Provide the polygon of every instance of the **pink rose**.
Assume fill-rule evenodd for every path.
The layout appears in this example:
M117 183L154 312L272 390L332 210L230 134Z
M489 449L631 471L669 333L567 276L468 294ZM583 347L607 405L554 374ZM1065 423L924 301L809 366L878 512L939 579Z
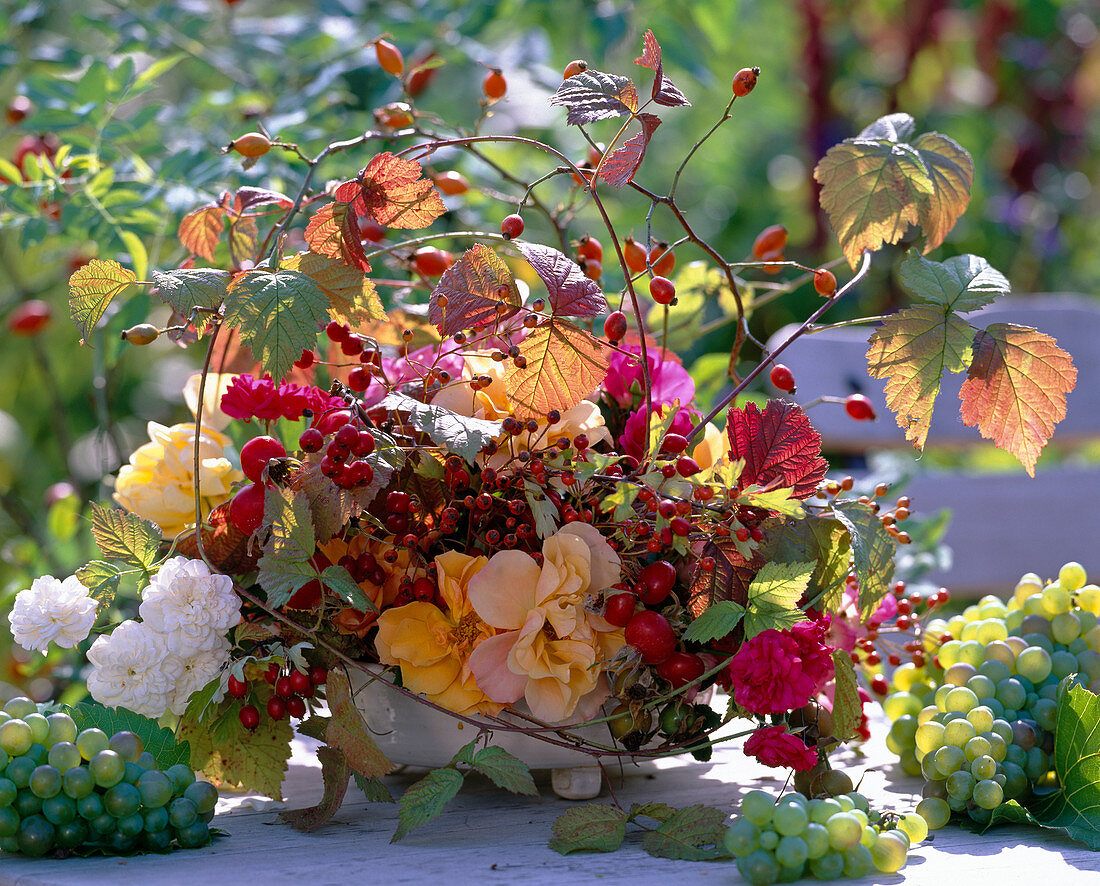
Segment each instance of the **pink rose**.
M757 729L744 744L745 754L756 758L768 766L791 768L800 771L811 769L816 764L818 756L815 750L809 747L797 736L787 732L782 725Z
M678 400L683 404L691 402L695 393L695 383L682 365L672 357L671 351L664 351L666 360L661 359L662 349L654 343L647 346L647 362L649 367L651 387L651 399L654 404L669 403ZM634 391L641 391L643 382L640 345L628 344L619 346L636 357L615 351L610 357L607 374L603 386L605 392L623 406L630 407L634 402Z
M738 705L754 713L765 714L786 712L803 706L818 693L834 675L832 648L821 642L829 623L823 621L805 622L789 631L765 630L743 644L731 660L729 672L734 697Z
M632 413L625 422L623 434L619 438L620 452L639 458L643 457L647 425L644 407ZM686 435L701 415L694 410L681 407L672 422L669 432ZM663 417L665 413L666 405L658 405L655 401L653 411Z

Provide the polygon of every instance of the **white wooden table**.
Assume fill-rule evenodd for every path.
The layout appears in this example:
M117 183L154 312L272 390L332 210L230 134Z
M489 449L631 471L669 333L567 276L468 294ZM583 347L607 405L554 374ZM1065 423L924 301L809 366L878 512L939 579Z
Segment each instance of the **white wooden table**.
M274 811L249 809L250 797L229 795L221 801L215 825L231 834L204 849L128 858L36 860L0 854L0 886L238 886L356 886L494 884L543 886L601 881L639 886L699 883L734 884L743 882L732 862L695 863L651 858L630 835L618 853L562 856L546 848L553 820L571 804L552 795L544 772L536 778L543 796L538 799L513 797L474 775L443 816L393 845L388 843L396 825L396 806L366 803L352 784L343 807L329 826L307 835L278 822ZM905 868L897 874L876 874L850 883L943 886L1015 886L1100 884L1100 855L1064 837L1026 828L1001 828L981 837L952 826L935 833L933 842L915 848ZM739 747L727 746L715 753L714 762L666 761L647 771L628 768L624 783L615 790L620 802L659 800L678 806L702 803L730 809L744 791L755 787L778 788L775 772L744 757ZM876 806L911 809L919 798L919 780L903 776L893 765L879 738L866 747L866 758L848 751L843 763L854 778L867 769L861 788ZM305 741L297 746L284 790L295 806L312 805L321 795L320 770ZM387 781L395 794L413 781L418 772L391 775Z

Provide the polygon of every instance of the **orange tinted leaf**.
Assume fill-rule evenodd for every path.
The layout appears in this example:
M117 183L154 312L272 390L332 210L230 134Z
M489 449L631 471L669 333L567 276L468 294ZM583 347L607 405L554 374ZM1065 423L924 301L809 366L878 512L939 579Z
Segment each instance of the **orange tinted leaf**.
M445 335L452 335L463 330L514 315L522 302L512 275L502 260L489 248L483 244L477 244L465 253L443 275L432 294L428 318ZM439 296L446 297L446 307L441 307L437 301Z
M714 570L705 570L697 566L688 597L688 607L694 617L698 617L711 606L720 601L731 601L743 606L748 605L748 589L757 573L766 561L759 551L754 552L751 559L746 559L737 549L736 543L730 538L706 543L702 552L703 557L713 557L715 562ZM738 643L743 635L743 626L739 625L733 633L733 641Z
M632 114L638 109L638 97L634 83L625 77L589 69L564 81L550 100L551 104L567 107L567 124L578 125Z
M945 369L956 373L964 370L970 361L971 329L968 323L957 315L935 305L917 305L890 316L870 337L867 355L869 372L873 377L887 380L885 391L887 405L895 414L899 426L906 431L906 439L912 441L918 449L923 449L929 430L935 401L940 389L941 378Z
M249 186L245 186L238 189L234 195L233 208L239 214L247 210L269 205L277 205L281 208L288 209L293 205L293 201L285 194L267 189Z
M1070 355L1058 347L1055 339L1033 328L1001 323L992 325L976 334L973 343L973 359L960 392L962 420L968 426L977 426L982 436L1017 457L1032 477L1040 452L1052 435L1056 424L1064 418L1066 411L1066 395L1076 386L1077 372Z
M70 302L70 315L80 330L83 339L87 340L115 296L137 280L136 273L113 260L92 259L72 274L69 280Z
M565 411L577 405L600 384L605 376L609 359L609 350L594 336L570 323L558 320L552 320L530 332L519 348L526 361L526 366L522 369L511 363L505 378L505 387L516 417L522 420L543 418L552 410Z
M209 261L214 260L216 246L224 227L225 210L219 206L204 206L191 212L182 219L178 231L178 238L183 246L191 252Z
M305 239L311 251L334 259L364 272L370 272L371 268L363 250L356 214L348 203L335 201L320 207L310 220L305 231Z
M357 178L358 189L342 186L336 193L337 200L348 200L359 214L366 215L385 227L401 229L414 229L426 227L447 210L432 181L423 178L423 170L419 163L397 157L391 153L385 152L375 156Z
M212 510L204 522L202 529L203 548L212 564L225 573L250 572L256 568L258 553L249 553L249 537L228 520L229 502L225 502ZM194 559L200 558L194 529L176 539L176 553Z
M608 311L608 304L598 284L593 280L585 276L579 265L558 250L539 244L516 240L515 245L546 285L551 306L556 316L565 315L593 317Z
M229 231L229 243L231 260L236 267L240 267L246 260L253 261L257 259L257 250L259 245L257 224L252 217L244 216L238 216L231 221Z
M282 268L298 271L312 278L328 297L331 305L331 313L336 319L356 326L364 320L381 320L386 316L372 281L364 276L361 270L315 252L301 252L283 259Z
M651 114L640 114L643 130L623 144L623 146L605 159L599 171L600 177L615 187L621 187L630 182L633 178L643 160L648 143L653 134L661 123L661 118Z

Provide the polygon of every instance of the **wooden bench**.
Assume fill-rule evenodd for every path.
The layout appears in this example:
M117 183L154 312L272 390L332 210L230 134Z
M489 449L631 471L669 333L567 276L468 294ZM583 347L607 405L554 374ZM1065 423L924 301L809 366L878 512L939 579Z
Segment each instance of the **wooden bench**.
M866 394L872 401L879 419L873 422L854 422L838 404L820 404L808 412L839 472L874 476L877 452L896 451L894 462L913 474L890 495L909 494L916 517L931 517L942 509L951 509L951 520L943 540L952 553L950 565L935 568L924 577L962 596L1010 593L1021 574L1030 570L1050 579L1064 562L1076 559L1086 567L1092 582L1100 579L1100 301L1067 293L1025 297L1007 297L968 318L979 329L997 321L1032 326L1054 337L1072 356L1079 373L1076 388L1067 396L1067 413L1044 452L1052 450L1061 456L1055 463L1039 462L1034 480L1014 461L1003 470L945 470L927 466L905 437L885 403L882 381L869 377L865 355L872 326L844 327L802 337L779 357L795 374L798 402L807 403L822 395ZM958 393L965 376L949 374L943 381L928 439L927 452L951 452L973 456L993 446L960 420ZM768 343L773 349L788 338L796 327L791 326L778 331Z

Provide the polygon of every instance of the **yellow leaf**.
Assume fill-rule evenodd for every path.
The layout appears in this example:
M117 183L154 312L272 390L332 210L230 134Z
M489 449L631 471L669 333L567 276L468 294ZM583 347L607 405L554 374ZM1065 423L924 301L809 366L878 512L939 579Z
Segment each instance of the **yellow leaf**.
M298 271L310 277L330 299L332 317L356 327L366 320L384 320L386 316L373 282L364 275L361 269L313 252L302 252L285 258L282 263L285 269Z
M73 273L69 280L70 296L70 311L72 318L80 330L82 337L86 341L115 296L139 279L132 270L125 268L113 260L93 259Z
M520 419L543 419L550 410L565 411L577 405L601 383L605 377L609 358L609 350L596 338L573 324L559 320L552 320L532 331L522 343L520 351L527 364L522 369L511 363L505 378L505 387L516 417Z

